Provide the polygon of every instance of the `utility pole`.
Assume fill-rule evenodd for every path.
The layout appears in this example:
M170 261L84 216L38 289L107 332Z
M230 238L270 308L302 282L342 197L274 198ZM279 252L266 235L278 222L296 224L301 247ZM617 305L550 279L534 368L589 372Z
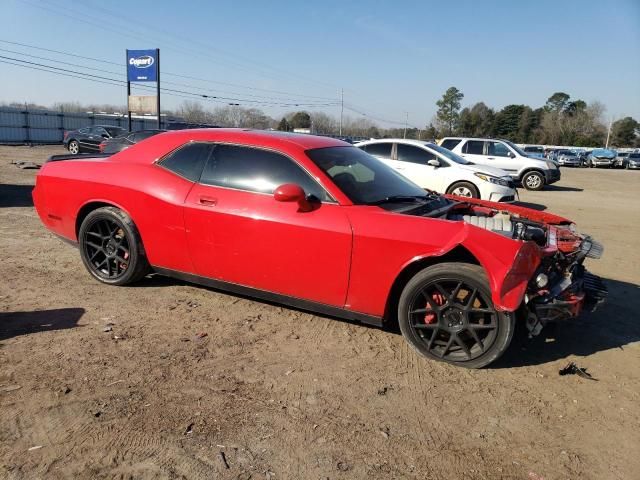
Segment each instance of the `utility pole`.
M342 136L343 115L344 105L344 92L342 88L341 90L341 107L340 112L339 131L339 135Z
M406 139L406 135L408 124L408 112L404 112L406 113L405 125L403 138Z
M609 148L608 147L610 136L613 121L613 117L611 117L608 129L607 135L605 148Z

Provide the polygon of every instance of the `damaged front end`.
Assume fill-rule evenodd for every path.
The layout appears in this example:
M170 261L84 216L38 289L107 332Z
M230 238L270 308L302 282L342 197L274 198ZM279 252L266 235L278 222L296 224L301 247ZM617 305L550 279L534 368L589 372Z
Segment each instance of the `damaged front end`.
M607 289L600 277L588 272L583 264L585 258L600 259L603 253L603 246L590 237L575 233L573 225L565 226L548 225L547 245L543 250L543 257L539 267L529 284L525 298L525 304L527 308L527 324L530 334L537 335L545 324L552 321L559 321L577 317L584 310L593 311L607 298Z
M583 265L585 258L599 259L603 253L603 246L589 236L577 233L573 224L565 218L512 205L505 206L478 200L460 202L446 213L446 219L461 221L519 241L535 243L540 256L539 265L529 280L519 312L525 318L530 335L537 335L548 322L565 320L577 317L583 310L592 311L606 299L607 288L599 277L588 272Z

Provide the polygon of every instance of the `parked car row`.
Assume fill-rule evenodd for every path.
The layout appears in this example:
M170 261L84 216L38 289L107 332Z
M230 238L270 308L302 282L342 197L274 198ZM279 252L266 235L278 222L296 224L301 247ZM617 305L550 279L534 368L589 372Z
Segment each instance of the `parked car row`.
M626 168L631 169L638 168L635 161L629 162L630 155L636 155L636 152L617 152L614 150L603 148L589 150L550 149L545 152L545 158L553 161L557 161L559 165L563 166L596 168L601 167L610 168Z

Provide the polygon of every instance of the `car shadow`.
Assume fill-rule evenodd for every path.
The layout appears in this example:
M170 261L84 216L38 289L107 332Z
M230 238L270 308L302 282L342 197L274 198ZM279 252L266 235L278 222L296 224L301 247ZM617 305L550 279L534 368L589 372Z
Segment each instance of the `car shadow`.
M546 205L536 203L520 201L515 201L514 205L523 207L528 208L539 211L543 211L547 209Z
M32 207L33 205L32 195L33 185L12 185L2 184L0 187L0 208L13 207Z
M559 191L576 192L580 192L584 191L584 189L576 187L563 186L557 185L546 185L544 189L544 190L551 191Z
M82 308L64 308L60 309L20 312L0 312L0 341L19 336L24 335L41 332L67 329L76 327L79 320L86 311Z
M640 341L640 325L637 321L637 313L640 309L640 287L634 284L613 280L603 279L609 290L607 301L594 312L584 314L576 320L569 320L547 325L538 336L529 340L523 323L519 324L511 346L499 360L488 368L506 368L546 364L572 355L587 356L604 350L617 349L624 350L625 346Z

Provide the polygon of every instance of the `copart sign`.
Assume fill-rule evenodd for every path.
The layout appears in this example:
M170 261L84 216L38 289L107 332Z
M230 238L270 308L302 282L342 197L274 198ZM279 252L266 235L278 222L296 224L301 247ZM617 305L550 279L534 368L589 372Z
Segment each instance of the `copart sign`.
M127 50L127 73L128 81L133 82L153 82L157 81L157 71L158 67L157 50L153 49L149 50Z

